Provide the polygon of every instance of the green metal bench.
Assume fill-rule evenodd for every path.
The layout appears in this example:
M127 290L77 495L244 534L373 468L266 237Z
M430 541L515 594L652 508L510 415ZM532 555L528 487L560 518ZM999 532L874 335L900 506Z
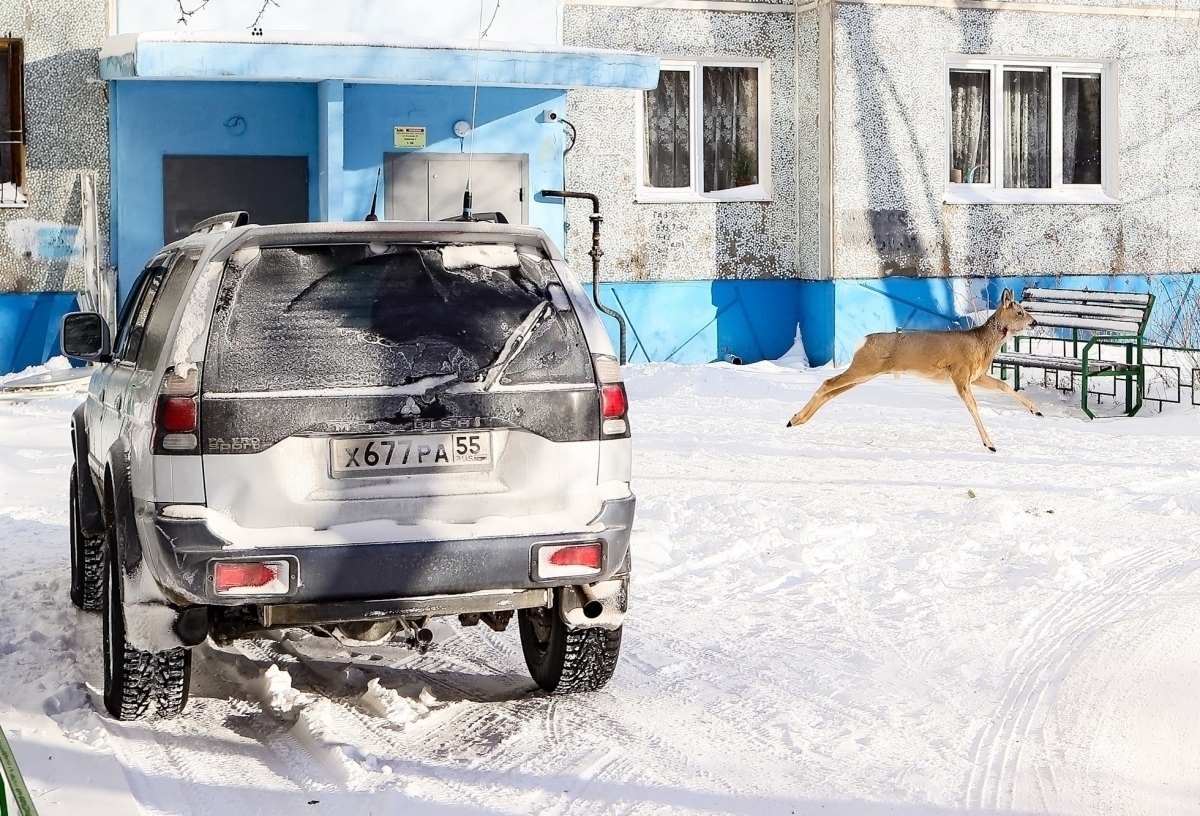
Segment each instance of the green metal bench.
M1015 389L1020 390L1021 368L1062 371L1081 375L1081 408L1091 419L1096 417L1088 405L1089 381L1099 377L1124 378L1126 389L1126 415L1134 415L1142 407L1145 384L1143 356L1144 338L1155 296L1147 293L1095 292L1084 290L1031 288L1024 291L1021 304L1036 322L1036 328L1048 327L1062 330L1057 337L1012 337L1012 350L1005 345L993 360L993 367L999 367L1001 379L1007 379L1007 368L1013 368Z

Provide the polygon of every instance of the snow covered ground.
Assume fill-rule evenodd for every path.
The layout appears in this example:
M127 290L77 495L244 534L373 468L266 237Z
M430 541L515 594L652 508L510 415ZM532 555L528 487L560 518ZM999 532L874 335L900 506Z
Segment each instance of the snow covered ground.
M65 487L69 468L67 400L0 406L0 717L44 816L55 814L548 814L669 813L935 815L974 812L1157 814L1200 812L1200 417L1190 409L1092 421L1052 391L1030 391L1047 415L1037 419L1000 394L977 395L999 453L983 448L966 411L948 386L882 378L834 400L804 428L783 426L829 372L759 366L631 367L638 503L632 600L621 663L612 684L602 693L557 699L539 694L525 672L516 631L462 630L425 657L390 648L351 656L295 633L197 652L191 704L179 721L119 724L102 715L99 619L69 605Z

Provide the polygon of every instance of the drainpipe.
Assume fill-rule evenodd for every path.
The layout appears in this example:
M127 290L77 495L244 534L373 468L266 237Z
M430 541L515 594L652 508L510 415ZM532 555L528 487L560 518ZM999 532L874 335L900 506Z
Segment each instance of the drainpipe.
M592 202L593 212L590 218L592 225L592 248L588 253L592 259L593 272L592 276L593 288L593 300L600 311L617 321L619 329L619 358L621 366L626 364L626 325L624 317L617 311L605 306L600 299L600 279L599 274L600 262L603 252L600 246L600 230L602 219L598 195L590 193L558 190L542 190L544 197L585 199Z

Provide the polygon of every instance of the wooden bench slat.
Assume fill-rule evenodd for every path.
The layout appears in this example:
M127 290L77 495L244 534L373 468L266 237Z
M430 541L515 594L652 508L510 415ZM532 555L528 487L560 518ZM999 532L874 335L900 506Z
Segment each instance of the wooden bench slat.
M1133 335L1139 334L1141 329L1141 322L1097 319L1099 318L1076 318L1067 316L1051 315L1035 317L1038 326L1044 327L1065 328Z
M1140 350L1142 343L1142 334L1154 302L1153 296L1147 293L1128 293L1030 287L1022 293L1022 305L1039 327L1080 330L1090 333L1101 343L1107 343L1114 347L1125 346L1127 354L1131 354L1135 343ZM1089 390L1086 383L1089 376L1096 375L1126 378L1126 414L1134 415L1142 406L1144 382L1144 367L1139 363L1127 363L1104 359L1088 360L1088 373L1084 374L1083 360L1068 355L1068 350L1064 344L1062 356L1040 353L1002 352L994 357L992 366L999 366L1003 378L1007 367L1014 367L1015 387L1020 390L1020 370L1024 368L1070 372L1084 377L1080 407L1090 417L1096 417L1088 406ZM1134 339L1104 338L1105 334L1123 335Z
M1032 301L1023 304L1026 311L1036 316L1044 314L1054 314L1070 316L1084 316L1120 319L1141 322L1145 314L1145 309L1115 306L1103 306Z
M1024 367L1068 371L1082 373L1082 360L1069 357L1061 357L1016 353L1000 353L993 360L993 364L999 364ZM1137 367L1106 360L1089 361L1089 371L1094 372L1109 371Z
M1129 293L1060 289L1029 288L1025 289L1022 296L1023 300L1028 299L1068 300L1082 302L1109 303L1117 303L1144 306L1149 303L1150 295L1146 293Z

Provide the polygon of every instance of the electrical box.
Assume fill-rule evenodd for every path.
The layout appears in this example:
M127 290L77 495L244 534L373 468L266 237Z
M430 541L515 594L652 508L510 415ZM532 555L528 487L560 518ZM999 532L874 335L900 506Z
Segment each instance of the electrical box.
M463 196L469 172L472 184L473 212L501 212L511 224L528 224L528 157L523 154L474 154L407 153L403 154L388 154L386 162L386 218L392 220L437 221L462 215Z

